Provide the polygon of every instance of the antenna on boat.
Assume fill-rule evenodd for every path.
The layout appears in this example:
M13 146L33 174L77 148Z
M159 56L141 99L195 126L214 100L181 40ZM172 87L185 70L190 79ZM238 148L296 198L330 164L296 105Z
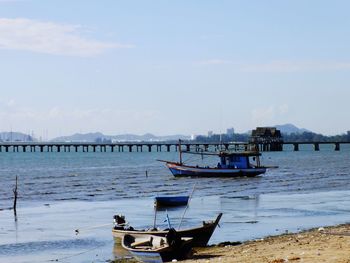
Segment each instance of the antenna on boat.
M222 133L220 130L220 137L219 135L220 145L220 152L223 148L223 144L222 137Z
M168 216L168 212L166 209L166 220L165 218L164 222L167 222L169 230L170 229L172 228L170 221L169 214Z
M224 105L220 104L220 125L219 123L220 127L220 134L219 138L220 142L219 151L220 151L224 150L222 137L223 133L222 135L223 131L223 106Z

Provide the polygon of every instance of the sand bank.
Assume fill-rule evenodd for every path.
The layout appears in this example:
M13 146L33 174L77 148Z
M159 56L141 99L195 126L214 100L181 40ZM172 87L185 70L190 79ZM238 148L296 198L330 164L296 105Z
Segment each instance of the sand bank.
M268 237L260 240L250 241L236 246L224 244L213 246L201 249L197 249L192 259L183 261L187 263L194 262L235 262L246 263L250 262L255 263L262 262L271 263L294 262L309 262L350 263L350 224L328 227L311 230L295 234L286 234L278 236Z

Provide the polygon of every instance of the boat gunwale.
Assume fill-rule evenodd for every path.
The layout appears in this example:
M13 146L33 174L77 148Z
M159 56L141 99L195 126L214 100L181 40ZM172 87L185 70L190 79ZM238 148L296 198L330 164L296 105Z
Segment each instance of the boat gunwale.
M262 169L266 169L269 167L261 166L255 166L248 168L224 168L212 167L208 167L194 166L178 163L180 162L165 161L168 168L183 167L185 168L200 169L204 170L205 169L209 170L225 172L226 171L238 171L236 172L244 171ZM169 165L174 165L170 167L169 166Z
M163 251L170 250L170 247L168 243L165 243L163 246L157 247L152 248L154 247L149 246L149 248L134 248L133 249L132 244L128 244L131 246L127 246L125 243L125 237L129 235L130 236L132 236L132 234L127 234L122 237L122 241L121 243L123 247L124 248L130 251L135 252L139 252L154 253L158 253ZM153 235L150 234L149 237L155 238L153 237L161 238L161 237Z
M219 222L223 214L221 213L219 213L215 220L213 220L203 221L203 224L204 225L191 228L189 228L177 230L178 233L196 231L210 228L214 228L214 231ZM139 230L135 229L133 230L119 229L114 229L113 227L112 232L117 233L124 234L128 233L143 234L153 235L158 236L156 235L164 234L168 233L169 230L150 230L152 231L144 230Z
M122 234L126 233L145 234L150 235L154 235L156 236L160 234L165 234L169 231L167 230L150 230L152 231L145 230L141 230L133 229L135 230L118 229L114 229L113 227L112 231L118 233L122 233ZM214 226L215 225L215 221L211 221L213 222L209 222L201 226L198 226L193 228L189 228L178 230L177 231L178 233L194 231L206 229Z
M189 154L200 155L217 156L222 157L233 156L252 157L262 156L261 152L257 151L229 151L211 152L207 151L201 152L185 151L181 151L182 153Z

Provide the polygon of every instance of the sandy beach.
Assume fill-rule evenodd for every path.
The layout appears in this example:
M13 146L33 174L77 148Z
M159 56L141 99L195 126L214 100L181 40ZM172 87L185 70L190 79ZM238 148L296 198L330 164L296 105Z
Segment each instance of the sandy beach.
M192 259L183 261L187 263L194 262L234 262L253 263L262 262L271 263L294 262L325 262L350 263L350 224L315 229L295 234L287 234L269 237L259 240L245 242L239 245L222 244L196 250Z

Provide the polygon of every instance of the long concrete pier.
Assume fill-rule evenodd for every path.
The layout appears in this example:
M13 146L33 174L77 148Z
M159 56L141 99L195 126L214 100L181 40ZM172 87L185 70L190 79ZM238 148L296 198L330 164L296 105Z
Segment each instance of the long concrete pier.
M294 151L299 151L300 145L312 145L314 150L317 151L321 150L320 149L320 145L334 145L334 149L335 151L339 151L340 149L340 145L343 144L350 144L350 142L286 142L282 144L285 145L292 145Z
M0 142L0 152L116 152L114 151L123 152L125 151L130 152L141 152L145 151L150 152L155 151L159 152L164 151L170 152L171 151L178 151L179 146L177 142L172 143L164 142L134 142L112 143L79 142ZM182 143L182 149L188 151L192 150L196 151L207 150L211 146L217 149L224 147L224 149L228 149L232 147L238 148L248 144L244 143L227 143L223 144L217 143Z
M142 151L150 152L154 151L158 152L165 151L169 152L172 151L179 151L177 142L172 143L164 142L140 142L106 143L84 142L7 142L0 142L0 152L116 152L144 152ZM238 149L246 147L248 143L241 142L219 143L182 142L182 150L191 151L205 151L211 148L211 150L227 149ZM287 145L292 146L293 151L299 151L301 145L311 145L315 151L320 151L320 145L333 145L335 151L339 151L341 149L341 145L346 144L350 144L350 141L346 142L282 142L282 151ZM270 144L258 144L260 151L270 151Z

